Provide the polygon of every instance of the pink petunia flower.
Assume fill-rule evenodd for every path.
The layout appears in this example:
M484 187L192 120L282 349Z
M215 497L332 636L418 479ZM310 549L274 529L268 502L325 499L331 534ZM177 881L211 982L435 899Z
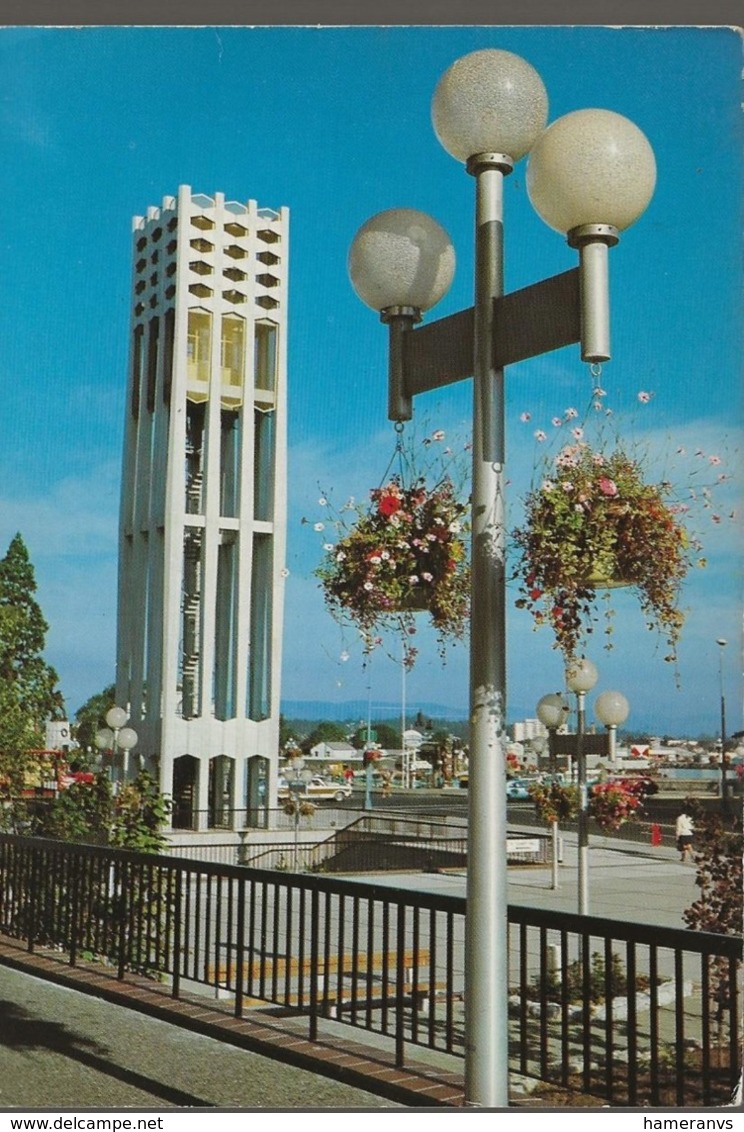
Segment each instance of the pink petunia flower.
M609 497L615 497L618 493L618 489L616 483L612 480L606 477L603 477L598 481L598 485L603 494Z

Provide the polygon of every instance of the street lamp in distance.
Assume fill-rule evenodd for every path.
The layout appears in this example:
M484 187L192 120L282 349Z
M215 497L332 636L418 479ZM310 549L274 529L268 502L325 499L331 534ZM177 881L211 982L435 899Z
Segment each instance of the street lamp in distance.
M135 730L125 726L129 719L129 714L123 707L113 706L107 713L105 717L107 727L99 730L94 737L95 746L101 751L110 750L112 755L110 774L111 778L115 780L116 764L116 757L119 750L123 751L123 760L121 770L121 780L126 781L129 769L128 762L129 751L135 747L138 741L138 736Z
M725 751L726 745L726 715L723 670L723 651L727 643L726 639L720 638L715 643L719 646L719 675L720 697L721 770L721 793L722 809L724 813L728 813L729 806L728 799L728 787L726 757Z

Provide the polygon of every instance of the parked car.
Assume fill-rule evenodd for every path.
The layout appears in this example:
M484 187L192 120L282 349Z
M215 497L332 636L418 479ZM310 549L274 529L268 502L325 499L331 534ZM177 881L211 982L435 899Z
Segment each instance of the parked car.
M292 791L304 797L316 799L332 799L336 801L342 801L352 796L352 786L347 783L335 782L325 779L321 776L315 776L308 782ZM280 777L278 783L278 799L287 798L290 793L289 783L286 778Z
M529 788L531 784L530 780L524 779L509 779L506 784L506 793L507 799L518 800L527 800L529 797Z

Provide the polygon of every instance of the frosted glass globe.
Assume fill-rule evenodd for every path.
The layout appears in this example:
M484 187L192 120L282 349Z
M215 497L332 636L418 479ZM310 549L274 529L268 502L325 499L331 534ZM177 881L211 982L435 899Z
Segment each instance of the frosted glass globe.
M110 730L105 728L96 732L94 739L94 743L99 750L107 750L112 748L113 744L113 732Z
M590 691L596 683L598 678L598 672L596 666L589 660L585 658L579 658L570 662L566 669L566 684L572 692L578 693Z
M568 707L563 697L557 693L544 695L538 703L536 709L538 720L549 730L556 729L564 723L568 712Z
M127 721L129 716L126 710L117 706L113 706L107 713L105 718L108 726L114 729L118 729L124 726Z
M643 213L652 197L656 181L656 164L652 148L642 131L628 119L614 112L600 109L586 109L570 113L554 122L538 139L529 158L526 181L528 194L535 210L548 225L563 233L587 224L611 225L619 230L625 230Z
M548 99L544 85L537 71L524 59L507 51L496 49L485 49L470 53L454 62L439 80L432 100L432 120L435 132L442 146L453 156L463 161L478 153L496 152L508 155L515 162L527 153L545 127L548 113Z
M117 741L118 746L124 750L129 750L135 746L138 740L138 735L132 728L124 727L118 732Z
M629 714L629 703L625 696L618 692L612 691L606 691L599 695L595 704L595 713L598 720L606 726L618 726L626 721Z
M363 302L377 311L396 306L410 306L424 312L436 304L449 289L454 275L455 252L447 232L427 214L411 209L392 209L375 215L359 229L349 250L348 269L353 287Z

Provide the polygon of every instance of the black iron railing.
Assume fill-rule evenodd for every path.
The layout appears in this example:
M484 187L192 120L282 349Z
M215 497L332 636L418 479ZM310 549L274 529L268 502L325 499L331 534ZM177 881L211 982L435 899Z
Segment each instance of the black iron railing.
M128 971L155 973L168 980L174 998L195 990L232 996L235 1016L268 1003L307 1016L309 1038L315 1041L323 1019L331 1018L393 1040L399 1065L415 1045L461 1057L464 1051L464 899L324 876L301 875L0 835L0 932L24 941L28 950L49 948L73 965L85 958L106 960L123 980ZM729 1101L737 1079L742 939L512 906L508 910L510 950L510 1065L513 1070L571 1090L593 1094L616 1106L717 1104Z

